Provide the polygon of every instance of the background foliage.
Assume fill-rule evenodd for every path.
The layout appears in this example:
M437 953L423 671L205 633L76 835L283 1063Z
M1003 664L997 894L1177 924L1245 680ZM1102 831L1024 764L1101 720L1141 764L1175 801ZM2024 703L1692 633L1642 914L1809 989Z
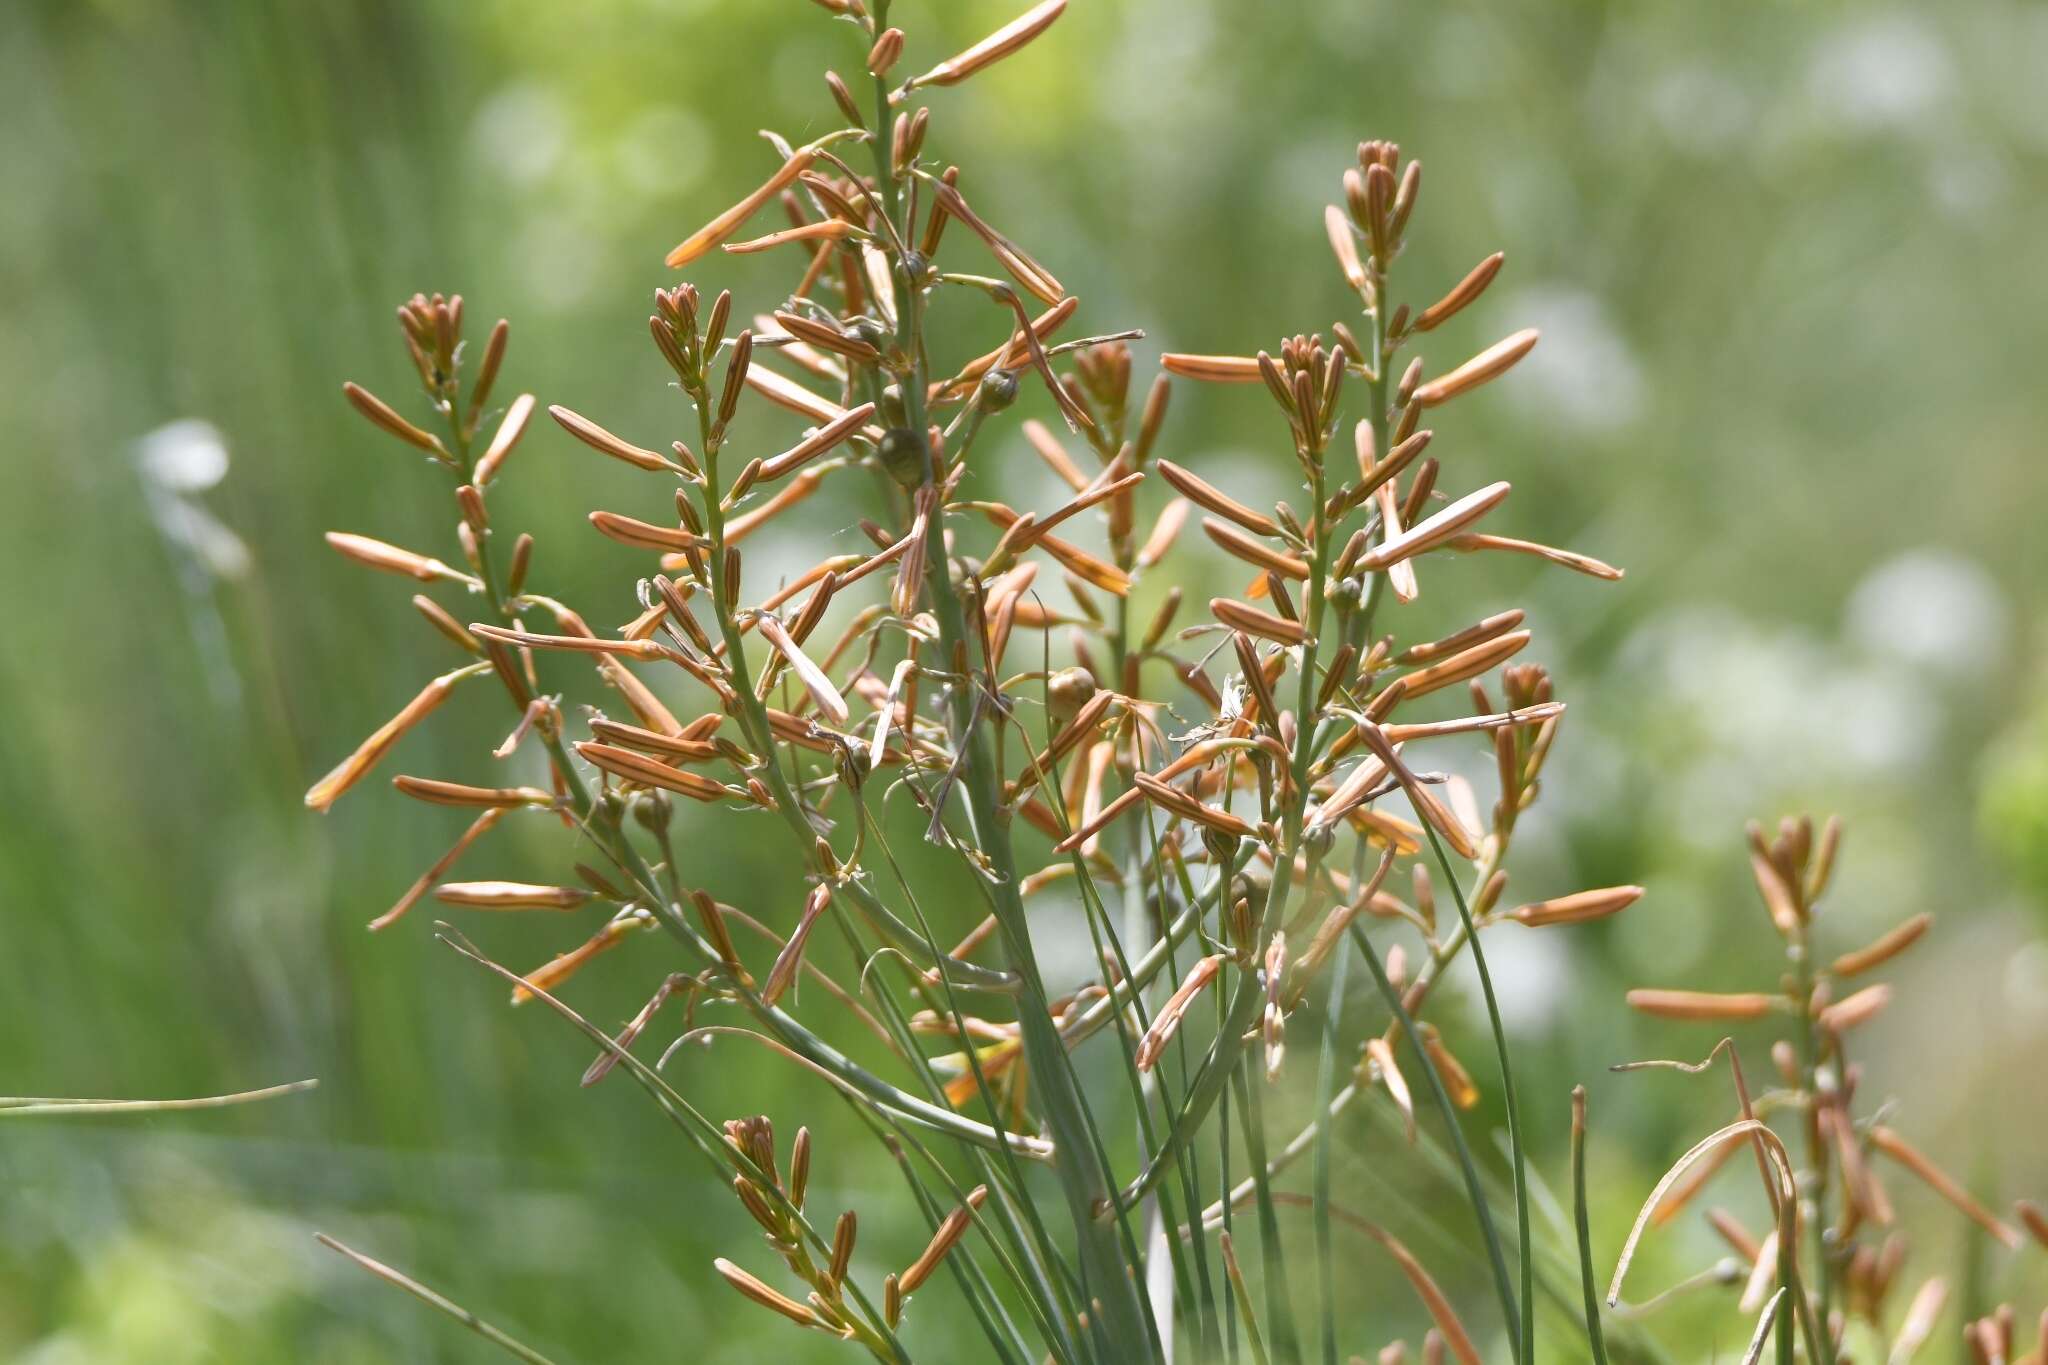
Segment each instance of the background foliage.
M440 501L339 399L343 377L404 392L390 308L414 289L463 291L477 320L514 319L506 380L657 445L680 415L641 323L665 247L773 164L754 128L805 135L831 116L816 70L859 65L858 39L797 0L193 3L27 0L0 8L0 577L10 587L0 706L0 1090L22 1094L183 1095L320 1075L314 1095L217 1115L0 1131L0 1357L37 1361L468 1361L484 1348L313 1247L322 1226L406 1267L563 1358L838 1356L741 1304L704 1272L752 1237L736 1205L707 1195L655 1112L624 1089L574 1090L585 1047L430 944L425 913L375 940L361 930L454 833L397 800L358 796L316 820L299 795L444 657L395 592L320 547L330 527L440 545ZM1836 915L1844 948L1918 908L1940 917L1895 1006L1862 1040L1868 1087L1906 1097L1896 1123L1987 1193L2048 1193L2041 1058L2048 1043L2048 690L2042 678L2042 224L2048 194L2048 20L2038 6L1987 0L1920 7L1080 0L1045 42L936 104L932 147L967 166L974 202L1063 276L1094 327L1145 326L1143 353L1240 349L1342 315L1317 216L1359 137L1393 137L1429 165L1408 287L1423 298L1500 245L1508 273L1442 344L1446 355L1528 323L1547 334L1530 363L1457 414L1444 455L1516 482L1520 529L1627 566L1627 582L1602 591L1503 559L1437 577L1433 620L1524 602L1571 711L1546 803L1518 846L1520 895L1640 879L1651 895L1613 923L1496 940L1542 1170L1561 1183L1568 1085L1591 1083L1602 1255L1660 1168L1724 1107L1719 1089L1603 1070L1624 1057L1703 1053L1706 1037L1625 1014L1625 984L1752 984L1774 946L1746 883L1739 822L1810 807L1851 821ZM582 528L585 507L631 505L624 476L547 426L531 433L496 514L539 535L538 573L600 625L625 620L635 556ZM811 1122L824 1136L814 1186L860 1205L871 1250L916 1248L840 1108L791 1074L686 1063L682 1076L708 1112ZM1183 384L1160 453L1281 493L1290 463L1261 404ZM1365 1122L1346 1135L1337 1188L1364 1205L1432 1198ZM703 848L703 882L792 914L802 892L765 849ZM616 954L578 980L578 1003L600 1020L629 1014L663 970L648 952ZM900 14L931 57L1006 19L1011 0L959 0ZM455 708L405 743L408 769L453 774L491 737ZM1678 1309L1697 1360L1738 1348L1743 1328L1713 1297ZM821 498L760 554L804 563L848 518ZM1668 1281L1719 1253L1691 1226L1653 1246L1641 1282ZM1461 1223L1413 1241L1450 1281L1482 1283ZM1420 1327L1406 1300L1358 1297L1358 1348ZM501 920L472 928L517 965L561 946L543 927ZM537 872L562 853L531 823L494 867ZM1011 446L1019 506L1044 504L1041 467ZM945 1334L943 1293L918 1309L927 1343ZM1901 1194L1935 1228L1957 1221L1915 1189ZM713 263L749 307L748 269ZM1923 1275L1962 1253L1923 1245Z

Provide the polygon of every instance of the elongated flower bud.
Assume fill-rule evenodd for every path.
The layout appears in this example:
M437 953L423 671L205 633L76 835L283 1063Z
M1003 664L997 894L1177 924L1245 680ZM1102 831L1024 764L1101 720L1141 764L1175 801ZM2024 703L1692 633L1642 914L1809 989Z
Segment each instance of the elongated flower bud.
M405 775L393 778L393 785L403 794L431 804L473 807L513 807L525 805L553 805L555 799L552 793L532 787L488 788Z
M382 400L353 382L344 383L344 393L351 405L368 420L389 434L444 461L451 458L439 438L425 431L404 418Z
M483 455L477 461L474 473L474 484L480 488L488 485L525 432L537 402L533 394L520 394L508 408Z
M1522 905L1510 913L1513 918L1530 927L1578 923L1614 915L1635 903L1644 893L1644 887L1631 885L1584 891L1565 896Z
M1414 393L1415 404L1421 408L1437 406L1504 374L1534 347L1541 335L1536 329L1526 329L1514 334L1475 356L1448 374L1417 388Z
M1838 977L1853 976L1869 971L1898 956L1920 939L1932 924L1932 914L1922 912L1902 923L1865 948L1838 957L1831 965L1831 972Z
M1261 368L1257 358L1232 355L1206 355L1179 353L1163 353L1160 358L1161 366L1170 373L1188 378L1211 382L1238 383L1257 382L1261 377Z
M1024 47L1058 19L1066 7L1067 0L1044 0L1011 22L954 56L943 61L910 82L910 86L953 85Z
M577 909L590 900L592 893L579 888L504 881L449 882L435 888L434 896L446 904L482 909L501 910L542 909L564 911Z
M1413 331L1427 332L1442 324L1479 297L1498 273L1504 261L1504 254L1496 252L1479 263L1446 295L1415 318Z
M679 467L665 456L623 440L586 418L560 405L553 405L547 411L570 434L592 448L624 462L649 471L679 472Z
M1762 993L1714 993L1657 989L1632 989L1625 995L1629 1006L1643 1013L1666 1018L1684 1020L1735 1020L1760 1018L1778 1003L1778 997Z
M762 206L794 182L816 157L818 147L812 145L797 149L769 179L743 199L719 215L669 252L664 263L671 269L679 268L699 258L727 239Z
M310 789L303 798L309 808L323 812L372 769L399 739L444 702L458 682L482 671L482 665L473 665L436 677L398 713L374 732L352 753Z
M408 576L423 582L437 581L475 582L470 576L433 557L422 555L370 537L344 532L326 532L325 539L330 546L345 556L365 566Z
M776 959L762 991L763 999L770 1004L777 1003L794 982L801 967L808 938L816 921L830 903L831 887L821 882L811 890L797 923Z
M1157 462L1159 473L1178 491L1204 509L1234 522L1257 535L1275 537L1281 536L1281 527L1270 518L1239 502L1183 467L1163 459Z

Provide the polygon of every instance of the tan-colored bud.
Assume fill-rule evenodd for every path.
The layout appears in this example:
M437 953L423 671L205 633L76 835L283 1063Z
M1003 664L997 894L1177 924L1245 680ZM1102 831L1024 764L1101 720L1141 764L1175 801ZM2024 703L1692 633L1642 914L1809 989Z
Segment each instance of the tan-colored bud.
M1256 828L1228 811L1218 807L1206 805L1146 773L1133 773L1134 785L1146 799L1172 814L1177 814L1211 829L1240 838L1258 837Z
M952 85L1012 54L1029 43L1058 19L1066 7L1067 0L1042 0L1042 2L965 50L939 63L928 71L909 82L909 86Z
M1512 487L1507 481L1498 481L1469 494L1371 549L1359 561L1361 568L1374 571L1396 564L1441 544L1474 523L1505 499Z
M1408 1142L1413 1146L1417 1137L1417 1127L1412 1095L1398 1065L1391 1046L1383 1037L1373 1036L1366 1042L1366 1052L1376 1068L1379 1080L1387 1087L1388 1093L1402 1113Z
M558 955L546 964L525 974L521 985L514 988L510 1002L517 1007L533 998L536 990L551 993L597 956L624 941L627 936L647 922L635 916L622 916L613 920L586 942L567 953Z
M1462 1110L1475 1107L1480 1099L1480 1092L1470 1073L1444 1043L1435 1025L1421 1024L1425 1050L1436 1068L1454 1105Z
M799 918L774 963L762 991L762 997L770 1005L777 1003L794 982L801 967L808 938L816 922L831 902L831 887L822 882L812 888Z
M1405 699L1413 699L1484 673L1518 653L1531 640L1531 632L1519 629L1482 642L1403 677Z
M324 537L329 545L344 556L366 566L411 577L424 583L439 580L473 584L477 580L435 558L415 553L373 538L351 533L327 532Z
M634 518L606 511L591 511L588 516L591 526L608 538L631 547L676 552L698 548L706 543L702 538L678 527L654 525Z
M1419 332L1428 332L1461 311L1482 294L1498 273L1504 261L1504 253L1496 252L1479 263L1446 295L1415 318L1412 330Z
M1916 1292L1892 1344L1888 1360L1895 1362L1911 1362L1932 1334L1946 1305L1948 1295L1947 1282L1939 1275L1924 1282Z
M904 46L904 34L899 28L891 27L883 32L872 46L865 65L872 75L885 76L900 57Z
M790 185L810 166L819 149L815 143L796 150L770 178L743 199L716 217L669 252L664 263L671 269L679 268L701 257L728 238L761 207Z
M1217 517L1203 517L1203 529L1213 543L1234 557L1261 569L1299 581L1305 581L1310 575L1310 565L1303 558L1276 550Z
M399 739L445 701L457 683L484 670L484 665L471 665L440 676L431 681L399 712L374 732L352 753L310 789L304 797L306 807L325 812L343 794L371 770Z
M351 405L369 421L389 434L444 461L450 460L450 456L439 438L414 425L377 397L353 382L344 383L344 393Z
M1158 471L1175 489L1206 510L1228 519L1257 535L1277 538L1282 534L1281 527L1270 518L1239 502L1183 467L1163 459L1157 462Z
M2048 1215L2035 1203L2025 1200L2020 1200L2015 1205L2015 1214L2027 1230L2044 1249L2048 1249Z
M1257 358L1232 355L1208 355L1177 353L1163 353L1160 358L1161 366L1170 373L1187 378L1211 382L1232 383L1258 382L1261 378L1261 368Z
M1534 556L1587 575L1609 581L1618 581L1625 576L1623 570L1587 555L1533 542L1494 535L1473 533L1453 537L1449 543L1451 547L1462 552L1493 550L1507 551Z
M1447 402L1505 373L1531 350L1540 338L1537 329L1526 329L1505 339L1475 356L1451 372L1416 389L1413 396L1416 407L1424 409Z
M551 792L531 787L488 788L405 775L393 778L393 786L404 795L432 804L469 807L552 806L556 800Z
M681 472L681 467L660 453L637 446L618 437L586 418L560 405L553 405L547 411L567 432L593 449L644 470L677 473Z
M812 1309L786 1297L752 1275L724 1258L716 1258L714 1267L726 1281L746 1297L802 1326L816 1328L829 1326Z
M836 725L844 726L850 718L850 710L846 701L824 672L797 644L776 617L764 614L756 618L759 631L782 655L801 682L814 703Z
M501 468L504 462L524 434L536 405L535 395L529 393L519 395L508 408L483 455L477 460L473 481L479 487L487 486Z
M1875 1125L1867 1132L1871 1146L1904 1167L2008 1248L2017 1249L2021 1243L2020 1233L1999 1220L1973 1198L1965 1189L1892 1129L1883 1125Z
M847 1210L840 1215L835 1225L831 1256L826 1277L834 1284L843 1283L857 1238L857 1217L853 1210Z
M1347 282L1354 290L1365 291L1367 280L1366 273L1358 255L1356 238L1349 220L1343 210L1328 205L1325 210L1325 226L1332 251Z
M814 222L802 224L743 241L724 243L722 249L729 254L751 254L766 251L778 246L796 242L816 242L825 243L843 241L854 232L854 225L839 218L829 218Z
M1896 957L1917 942L1932 924L1932 915L1922 911L1883 935L1865 948L1838 957L1831 965L1831 972L1838 977L1849 977L1871 970Z
M1565 896L1523 905L1511 912L1513 918L1530 927L1578 923L1614 915L1635 903L1644 893L1644 887L1629 885L1583 891Z
M1866 1022L1880 1012L1890 1003L1893 993L1890 985L1878 984L1860 990L1838 1002L1827 1006L1819 1012L1819 1021L1826 1030L1837 1034L1844 1033Z
M1718 993L1657 989L1631 989L1625 997L1629 1006L1643 1013L1665 1018L1684 1020L1735 1020L1760 1018L1781 1002L1778 997L1763 993Z
M601 770L641 786L656 787L708 803L727 799L734 794L719 783L694 773L680 770L629 750L591 741L576 743L577 752Z
M1214 953L1197 961L1174 993L1160 1009L1135 1050L1134 1062L1140 1071L1150 1070L1178 1030L1191 1004L1216 977L1224 960L1222 955Z
M480 909L505 910L541 909L567 911L579 908L591 899L593 893L579 888L506 881L447 882L433 889L435 897L447 904Z
M1212 598L1209 604L1212 616L1221 623L1246 634L1288 645L1301 644L1307 636L1300 623L1228 598Z

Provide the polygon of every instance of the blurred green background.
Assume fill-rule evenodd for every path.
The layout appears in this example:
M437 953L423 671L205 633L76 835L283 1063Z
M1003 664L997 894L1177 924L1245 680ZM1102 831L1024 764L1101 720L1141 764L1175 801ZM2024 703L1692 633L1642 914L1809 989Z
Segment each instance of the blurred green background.
M526 2L13 0L0 21L0 572L11 618L0 657L0 1092L134 1096L210 1093L317 1074L315 1094L213 1115L0 1126L0 1358L33 1362L471 1361L490 1349L313 1246L321 1227L407 1268L564 1361L846 1359L744 1304L709 1275L713 1254L760 1260L747 1222L637 1093L574 1086L588 1049L430 941L431 909L374 939L362 930L460 828L375 789L314 818L301 792L447 661L393 579L365 575L319 544L335 528L451 553L440 482L349 413L338 387L352 377L416 412L391 308L415 289L465 293L473 326L514 321L501 395L529 389L657 446L685 423L642 324L665 250L773 164L754 129L813 134L835 118L817 72L859 68L860 39L801 0ZM1397 627L1419 639L1519 603L1572 708L1546 797L1518 845L1511 896L1640 879L1649 898L1608 925L1493 937L1542 1172L1562 1189L1567 1088L1592 1086L1602 1264L1661 1168L1727 1110L1721 1083L1604 1073L1624 1058L1703 1054L1710 1035L1629 1016L1626 985L1768 986L1775 946L1747 882L1740 822L1810 808L1850 820L1830 940L1840 950L1923 908L1938 930L1895 974L1902 997L1860 1037L1867 1103L1898 1094L1894 1123L1990 1197L2048 1196L2048 691L2043 674L2048 9L2000 0L1857 5L1079 0L1045 41L956 92L934 92L933 155L962 164L969 197L1079 293L1088 330L1144 326L1140 350L1240 351L1350 315L1318 220L1359 137L1394 137L1429 167L1400 292L1425 304L1488 250L1507 249L1503 280L1427 349L1437 371L1516 326L1546 330L1529 363L1440 424L1447 487L1512 479L1509 529L1626 565L1618 586L1496 557L1436 569ZM605 627L630 617L638 556L586 533L587 507L651 512L644 488L541 422L518 453L493 515L540 537L534 579ZM681 1077L707 1112L813 1123L823 1135L814 1198L858 1206L876 1267L923 1241L901 1193L828 1095L775 1067L686 1064ZM1481 1328L1492 1311L1453 1191L1420 1176L1364 1121L1345 1130L1338 1188L1408 1229ZM1180 385L1162 449L1259 504L1286 493L1291 463L1255 393ZM721 838L691 875L780 916L800 897L778 845ZM502 717L450 707L388 768L480 780ZM1375 1250L1342 1248L1357 1351L1424 1325ZM916 66L1007 19L1015 0L900 0ZM571 993L600 1022L626 1018L668 967L653 943L594 966ZM1747 1330L1720 1289L1673 1310L1677 1359L1731 1358ZM1961 1265L1959 1219L1898 1178L1892 1191L1925 1231L1907 1278ZM1631 1284L1643 1294L1722 1254L1693 1218L1654 1243ZM800 566L852 519L823 497L757 550L766 564ZM464 926L518 967L565 947L559 925L504 919ZM570 846L535 823L471 870L548 877ZM909 1343L936 1360L972 1357L946 1292L920 1302ZM1051 485L1013 433L982 457L1018 502L1050 506ZM2040 1254L1986 1258L1984 1283L2037 1309L2048 1283ZM765 309L780 271L710 260L693 277ZM1445 1001L1447 1027L1497 1102L1468 1001ZM1201 596L1237 576L1184 547L1166 571ZM1001 323L968 317L955 354L988 346ZM1382 1196L1451 1212L1433 1236Z

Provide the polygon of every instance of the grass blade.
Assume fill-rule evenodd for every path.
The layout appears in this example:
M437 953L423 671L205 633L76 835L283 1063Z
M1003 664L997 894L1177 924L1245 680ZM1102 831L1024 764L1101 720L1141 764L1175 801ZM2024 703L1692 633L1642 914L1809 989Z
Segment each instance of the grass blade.
M1585 1175L1586 1093L1582 1085L1572 1091L1572 1163L1575 1222L1580 1261L1585 1323L1594 1365L1608 1365L1601 1323L1590 1237Z
M507 1353L531 1365L555 1365L550 1359L513 1338L442 1295L395 1269L351 1249L323 1231L315 1235L318 1242L345 1257L367 1272L405 1291L444 1314L454 1319Z

